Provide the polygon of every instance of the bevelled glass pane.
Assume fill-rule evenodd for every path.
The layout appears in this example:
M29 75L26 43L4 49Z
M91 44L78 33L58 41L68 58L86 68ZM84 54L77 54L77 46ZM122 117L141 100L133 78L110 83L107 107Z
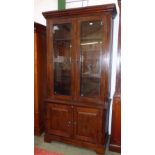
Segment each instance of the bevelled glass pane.
M101 63L102 43L103 34L102 21L85 21L81 23L80 42L80 59L81 65L80 90L81 96L86 96L90 97L95 96L99 96L100 94L100 81L101 67Z
M65 23L63 24L59 24L53 25L53 38L54 56L54 91L55 95L71 95L71 24L69 23Z

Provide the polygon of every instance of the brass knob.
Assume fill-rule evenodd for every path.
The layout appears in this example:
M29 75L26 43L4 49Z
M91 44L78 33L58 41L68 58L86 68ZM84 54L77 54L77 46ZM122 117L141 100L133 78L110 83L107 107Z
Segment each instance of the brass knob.
M71 121L68 121L68 126L72 125L71 124Z

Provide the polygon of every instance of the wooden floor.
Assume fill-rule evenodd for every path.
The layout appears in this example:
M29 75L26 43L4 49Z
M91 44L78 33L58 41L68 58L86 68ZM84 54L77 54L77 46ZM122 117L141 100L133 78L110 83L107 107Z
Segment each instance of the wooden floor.
M71 145L63 144L65 143L56 142L48 143L44 142L43 138L43 134L42 136L38 136L40 137L36 136L34 138L34 145L38 147L39 148L41 148L49 151L52 150L50 151L55 151L61 153L63 153L65 155L95 155L97 154L93 151L87 149L76 147ZM113 152L112 152L107 149L105 155L121 155L121 154Z

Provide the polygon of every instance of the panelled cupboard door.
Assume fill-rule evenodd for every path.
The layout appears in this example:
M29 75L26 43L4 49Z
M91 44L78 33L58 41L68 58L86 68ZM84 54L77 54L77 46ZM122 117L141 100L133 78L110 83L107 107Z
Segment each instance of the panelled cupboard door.
M74 138L78 140L94 143L102 143L102 114L101 110L93 108L77 107L75 107L74 110Z
M65 20L61 19L62 20L53 20L48 22L48 30L50 35L48 35L49 39L48 44L48 69L49 67L48 74L48 80L49 92L49 96L51 96L55 99L71 100L73 95L74 85L74 62L73 64L74 58L74 44L73 35L75 32L74 24L72 19Z
M73 112L71 108L71 106L64 105L52 104L54 103L50 104L51 103L47 104L46 118L47 124L46 129L47 133L51 134L65 137L69 137L72 136L73 130L72 124Z
M77 33L78 33L77 37L78 41L77 45L78 49L77 54L77 59L80 60L79 64L75 67L77 67L77 96L78 100L82 101L95 102L102 100L103 102L103 94L104 96L103 89L104 83L103 74L105 67L102 62L103 62L103 59L106 36L105 25L105 20L107 19L102 16L93 16L91 17L82 17L78 19Z

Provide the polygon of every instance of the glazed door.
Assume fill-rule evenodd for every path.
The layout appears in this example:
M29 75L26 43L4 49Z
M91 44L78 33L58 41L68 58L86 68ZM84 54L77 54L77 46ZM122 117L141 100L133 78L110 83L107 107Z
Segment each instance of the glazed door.
M75 139L88 142L95 143L101 143L103 138L102 135L102 120L103 122L102 114L101 110L92 108L75 107L74 112L74 135Z
M73 119L72 121L73 117L73 112L70 106L64 105L53 104L49 103L46 108L47 108L46 115L46 123L47 121L46 126L47 124L46 129L46 133L47 133L60 136L67 137L71 137L73 133L73 129L72 125Z
M73 52L74 47L73 34L75 30L73 22L73 20L69 19L65 20L61 19L62 20L56 20L49 21L48 26L49 27L48 31L50 31L49 41L48 52L48 58L52 58L48 60L48 86L50 90L50 96L51 96L55 99L71 100L73 95L73 89L74 85L73 81L74 77L74 70L72 60L73 62L74 56L74 50Z
M77 85L78 91L78 99L84 101L92 101L96 102L101 99L101 97L103 94L103 75L102 77L103 71L103 58L104 38L103 40L104 34L104 20L100 17L90 17L88 18L80 18L78 22L78 40L79 40L78 44L78 48L79 50L77 56L80 61L77 70L78 70L77 74L78 78L78 87Z

